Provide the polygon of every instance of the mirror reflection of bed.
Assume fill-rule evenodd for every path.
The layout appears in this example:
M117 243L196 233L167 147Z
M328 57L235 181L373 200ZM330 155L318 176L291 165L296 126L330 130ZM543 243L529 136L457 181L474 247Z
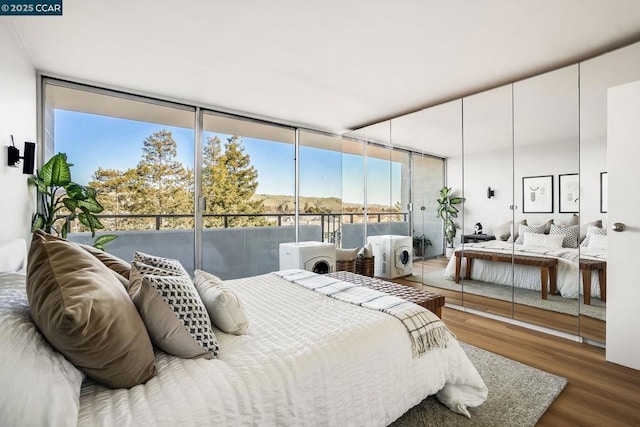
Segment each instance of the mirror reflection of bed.
M376 124L391 138L390 143L422 150L413 154L412 179L424 183L444 173L443 182L436 188L423 188L410 196L414 208L411 214L412 228L417 235L424 234L433 243L424 256L414 257L413 275L404 281L445 295L447 303L548 327L600 343L606 343L606 300L601 298L600 277L606 278L606 236L595 237L592 244L584 243L590 225L604 235L608 227L607 206L607 88L640 80L640 42L600 56L438 105ZM541 297L541 267L474 260L470 278L455 282L446 271L455 267L444 255L442 226L435 215L437 192L444 185L453 188L455 194L465 198L459 217L456 243L460 246L462 236L474 233L476 223L482 223L484 234L493 235L495 228L510 221L517 225L526 220L528 227L545 224L544 233L529 229L524 231L550 236L552 220L555 233L566 233L576 220L580 233L575 246L566 244L557 249L544 237L526 245L497 240L493 245L503 245L502 251L525 257L524 246L538 246L555 253L543 254L558 259L557 293ZM445 160L443 169L428 163L430 157ZM590 295L585 298L584 277L590 278ZM465 244L469 250L484 243ZM546 185L544 193L539 186L540 181Z

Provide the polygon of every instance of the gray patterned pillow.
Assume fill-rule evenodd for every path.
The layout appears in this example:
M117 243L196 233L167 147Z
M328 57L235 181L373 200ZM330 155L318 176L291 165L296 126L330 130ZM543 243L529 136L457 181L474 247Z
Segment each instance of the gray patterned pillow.
M581 242L581 247L589 247L590 237L594 235L601 235L606 236L607 234L607 229L592 225L590 225L587 229L586 235L585 239Z
M546 225L545 223L531 226L525 225L520 225L519 228L518 236L515 242L517 244L523 244L524 240L524 233L527 232L529 233L544 234L545 229Z
M552 223L549 234L554 235L563 235L564 237L563 243L562 247L569 248L578 248L579 225L575 225L566 227L559 227Z
M147 265L148 266L156 267L165 271L174 273L176 275L189 275L184 268L178 260L156 256L151 255L141 252L135 252L134 255L133 260Z
M156 346L168 353L183 358L211 358L217 355L219 347L206 309L193 283L188 275L177 275L157 267L149 266L137 261L132 261L130 285L131 298L137 307L152 341Z

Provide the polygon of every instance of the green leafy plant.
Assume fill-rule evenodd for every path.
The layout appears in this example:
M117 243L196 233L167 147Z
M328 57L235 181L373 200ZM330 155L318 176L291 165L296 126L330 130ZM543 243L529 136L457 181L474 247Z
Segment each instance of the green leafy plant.
M460 197L452 197L452 188L444 186L440 191L440 197L437 201L438 205L437 215L443 220L443 234L448 247L452 247L457 233L457 226L453 220L453 218L457 218L459 210L454 206L460 204L464 199Z
M36 186L41 204L41 211L34 214L32 221L32 232L39 228L50 234L54 233L65 239L70 225L77 218L80 223L89 228L91 235L95 238L95 231L105 228L96 215L103 211L103 206L98 202L96 190L92 187L80 185L72 181L70 168L72 164L68 163L66 154L58 153L49 159L35 175L29 178L29 183ZM104 250L104 245L118 237L114 235L100 235L94 242L94 247Z
M413 234L413 244L414 252L415 256L419 256L419 257L423 256L426 248L432 246L432 242L427 238L425 234L417 235Z

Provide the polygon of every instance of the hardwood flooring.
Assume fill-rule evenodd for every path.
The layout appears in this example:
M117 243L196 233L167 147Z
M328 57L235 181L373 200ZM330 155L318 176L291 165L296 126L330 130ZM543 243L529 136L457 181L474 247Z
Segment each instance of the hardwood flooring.
M567 378L568 385L540 420L538 426L640 426L640 372L605 361L605 349L584 344L503 322L445 307L443 313L444 321L460 340L536 368Z

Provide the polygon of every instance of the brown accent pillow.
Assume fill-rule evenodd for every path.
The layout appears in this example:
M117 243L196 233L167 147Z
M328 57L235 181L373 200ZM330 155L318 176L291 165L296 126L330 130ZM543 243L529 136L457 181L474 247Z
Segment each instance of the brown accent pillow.
M88 245L79 243L71 242L65 239L46 233L40 229L35 231L44 239L48 241L64 241L78 246L90 253L99 260L106 266L126 280L118 278L123 285L127 290L130 270L131 267L129 263L113 255Z
M49 238L45 233L37 231L33 236L28 258L26 287L31 314L35 324L53 346L90 377L112 388L131 387L146 381L155 374L155 362L153 348L143 323L133 303L113 272L89 252L70 242Z
M79 246L93 255L110 269L127 279L129 279L131 265L127 262L109 253L85 244L77 244Z

